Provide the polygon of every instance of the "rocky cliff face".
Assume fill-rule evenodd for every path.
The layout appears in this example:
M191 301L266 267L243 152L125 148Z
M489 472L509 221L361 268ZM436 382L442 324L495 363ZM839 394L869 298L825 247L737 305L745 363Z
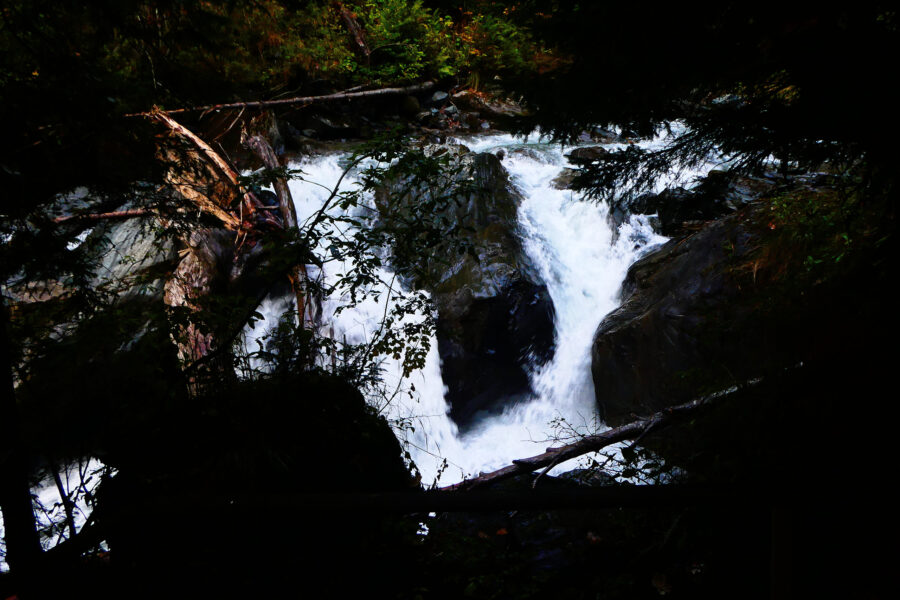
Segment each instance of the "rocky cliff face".
M629 420L631 413L645 414L684 400L691 392L680 383L696 369L722 361L733 362L721 353L737 345L727 332L729 322L733 328L737 321L746 321L752 311L741 309L733 302L743 291L730 280L727 269L732 260L743 258L753 246L753 236L744 230L738 217L730 217L714 223L701 232L683 239L674 240L632 265L623 288L624 304L604 319L597 331L592 351L592 373L602 418L611 425Z

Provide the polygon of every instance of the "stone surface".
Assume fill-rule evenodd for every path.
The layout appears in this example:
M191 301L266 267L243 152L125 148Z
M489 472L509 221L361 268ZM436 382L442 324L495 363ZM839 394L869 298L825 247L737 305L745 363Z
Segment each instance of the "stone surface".
M674 188L658 193L646 193L627 201L613 203L609 215L610 224L616 229L626 220L629 214L657 214L660 234L671 237L682 235L696 230L708 221L731 213L745 206L773 187L773 182L765 178L744 177L732 178L726 173L721 171L711 171L707 177L693 189Z
M606 149L599 146L586 146L576 148L565 155L571 164L578 165L590 164L592 162L603 159L608 153Z
M592 375L601 416L611 426L632 420L634 414L644 415L747 380L766 372L779 373L827 352L840 355L845 340L858 337L853 318L847 317L867 294L854 291L870 284L864 281L848 285L837 276L846 263L830 258L829 270L820 275L810 270L807 253L817 253L807 245L811 224L802 220L789 223L778 221L769 202L760 199L729 215L704 223L698 231L669 242L632 265L623 285L622 305L606 317L597 330L592 348ZM806 188L797 193L821 193L819 203L831 192ZM833 244L833 235L827 234L820 243ZM823 251L840 252L841 247L830 245Z
M601 416L607 424L616 425L631 420L633 414L649 414L669 405L685 401L698 392L693 385L679 385L698 369L716 369L723 365L734 367L745 349L758 352L765 330L752 328L753 308L745 289L730 276L729 266L745 257L754 247L754 237L745 227L737 214L713 223L700 232L681 240L674 240L632 265L623 287L624 303L605 318L597 330L592 350L592 374Z
M141 217L115 221L105 221L97 224L84 244L90 262L95 265L92 276L92 286L118 292L121 296L128 297L136 295L161 298L166 274L173 268L177 253L175 239L160 234L157 217Z
M531 392L526 366L533 361L540 365L552 356L554 311L547 290L527 261L516 233L519 195L510 184L508 175L497 156L489 153L474 154L461 145L445 144L428 146L423 151L430 156L447 156L459 171L454 176L458 182L464 182L468 188L452 204L445 216L459 228L471 250L457 257L439 256L420 260L419 272L424 274L414 284L430 291L437 309L437 336L451 417L463 428L472 425L482 414L496 412ZM377 202L382 215L390 215L384 191ZM417 199L392 196L389 202L402 203Z

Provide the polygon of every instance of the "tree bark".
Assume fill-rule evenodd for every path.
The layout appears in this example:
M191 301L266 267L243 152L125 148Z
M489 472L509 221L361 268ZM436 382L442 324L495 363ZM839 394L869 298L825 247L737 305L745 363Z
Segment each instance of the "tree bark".
M237 172L212 148L192 132L164 113L155 111L147 115L168 128L168 136L161 141L160 154L170 165L166 178L184 197L204 212L216 218L225 228L207 227L194 230L185 239L184 257L165 286L164 302L173 309L184 308L198 316L178 324L174 335L179 357L184 365L193 391L200 391L203 375L218 379L232 379L234 375L232 356L228 347L245 323L218 323L215 328L202 321L199 315L203 309L203 299L213 294L228 296L238 303L236 313L241 313L240 306L255 308L259 301L253 286L269 286L272 281L262 281L251 272L265 259L264 247L254 242L264 233L264 227L278 224L271 219L258 218L262 205L252 192L241 186ZM287 181L275 183L283 219L282 227L290 223L296 231L297 219ZM260 137L251 145L270 168L279 168L277 157L266 140ZM302 268L295 267L289 274L294 281L301 316L305 305Z
M310 305L309 298L306 289L307 275L305 265L299 264L292 268L289 277L292 289L296 299L297 312L300 323L305 326L313 326L315 312ZM299 233L299 226L294 203L286 177L275 177L274 186L284 229L290 232ZM243 144L252 150L263 163L267 169L276 170L282 167L274 151L265 136L257 133L251 135L245 128L241 136Z
M164 179L201 210L221 221L225 227L231 230L240 230L243 220L234 214L233 210L241 210L243 217L250 217L256 209L246 197L246 191L240 187L237 174L231 166L205 142L189 130L161 111L155 110L145 115L167 127L169 131L169 143L161 142L159 152L160 158L169 166Z
M0 510L3 516L6 547L6 559L11 571L27 575L36 573L42 550L34 516L23 442L18 424L18 411L12 374L12 356L8 334L9 312L5 303L0 303L2 314L0 321L0 367L3 371L3 388L0 392Z
M371 51L366 43L363 30L354 14L341 3L337 1L336 5L349 31L353 37L359 50L366 59L367 65L370 59Z
M210 228L193 231L185 241L187 247L185 255L164 287L164 303L173 308L186 308L195 314L202 310L202 299L208 296L213 290L220 289L225 285L225 278L221 264L223 255L231 255L231 245L226 243L221 234ZM187 323L176 326L175 340L179 358L183 364L191 364L202 358L211 351L215 344L215 337L213 331L198 320L190 319ZM206 365L210 369L214 365Z
M193 314L202 311L202 300L212 292L223 290L227 285L230 272L238 254L238 250L252 227L252 214L256 209L249 193L240 186L237 173L225 160L198 136L164 113L154 111L146 115L168 128L168 135L160 141L159 155L169 166L165 179L185 198L203 212L215 218L225 229L212 226L199 228L189 233L183 240L185 247L182 260L164 287L164 302L174 309L185 308ZM173 335L179 358L186 365L195 364L209 354L217 343L211 326L189 316L187 322L178 324ZM234 373L228 354L220 354L217 360L204 362L206 374L230 378ZM192 388L196 391L201 374L195 370L189 375ZM227 231L237 231L237 238Z

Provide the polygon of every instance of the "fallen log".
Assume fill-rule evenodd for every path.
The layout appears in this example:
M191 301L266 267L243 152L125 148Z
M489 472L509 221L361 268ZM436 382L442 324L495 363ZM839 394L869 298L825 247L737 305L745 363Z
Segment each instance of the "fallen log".
M156 109L145 115L165 125L170 131L170 135L189 144L190 150L161 146L159 155L171 165L165 179L184 196L206 212L221 220L228 229L235 230L240 229L243 221L251 219L259 204L252 193L241 186L238 174L234 168L204 141L188 129L160 110ZM231 208L240 210L240 218L232 212ZM189 166L186 162L194 164Z
M256 204L252 195L240 185L237 172L209 145L185 127L164 113L155 110L146 115L165 126L169 134L160 141L159 155L169 166L165 178L181 195L202 211L216 219L221 226L202 226L188 233L183 240L185 247L182 259L164 287L164 303L175 310L185 309L197 316L202 311L205 298L213 291L227 287L230 275L248 231L246 224L251 223ZM211 354L220 344L215 332L198 318L193 316L176 326L173 335L180 361L185 365L195 364ZM233 377L233 365L227 356L217 354L216 359L203 362L212 377ZM191 385L196 388L198 373L189 375Z
M625 425L596 434L587 436L571 444L549 448L542 454L513 461L513 464L489 473L484 473L459 483L439 488L444 491L459 490L466 490L520 475L530 473L543 468L547 470L563 462L604 448L622 441L639 439L652 429L658 429L672 424L739 391L758 384L762 379L752 379L739 386L735 386L698 398L686 403L670 407L645 418L641 418Z
M227 109L262 109L300 104L310 104L396 95L404 95L427 91L434 87L434 82L423 82L425 83L402 87L394 87L354 92L340 92L326 95L298 97L274 100L225 103L167 110L157 109L147 112L125 114L126 117L149 116L159 113L169 115L187 112L208 111Z

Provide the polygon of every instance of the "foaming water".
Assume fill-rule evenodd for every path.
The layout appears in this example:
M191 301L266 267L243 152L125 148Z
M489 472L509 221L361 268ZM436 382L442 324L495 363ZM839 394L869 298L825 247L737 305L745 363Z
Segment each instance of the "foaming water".
M365 390L368 402L390 421L400 439L407 447L426 484L434 481L445 456L449 460L460 455L457 426L448 418L436 339L432 336L424 367L404 378L401 361L389 356L379 357L383 384L376 389ZM388 268L380 268L376 271L379 281L365 289L367 294L350 309L338 310L352 302L349 294L338 291L323 300L320 333L346 345L368 345L380 328L384 318L397 302L397 295L404 293ZM303 179L291 180L290 186L301 228L312 220L331 195L339 180L338 192L351 192L359 187L356 171L346 172L342 155L327 155L293 165L304 172ZM255 350L257 343L264 344L264 337L285 310L278 298L268 298L258 310L265 318L253 328L244 331L249 350ZM336 261L324 242L315 251L323 260L322 270L310 269L310 277L320 277L326 287L335 285L343 274L351 272L355 266L351 260ZM328 225L331 235L347 237L354 234L353 226L335 223ZM420 313L407 316L394 326L401 327L404 323L421 321L424 317ZM358 214L371 213L372 200L365 197ZM334 218L344 213L337 205L326 210ZM322 362L327 369L332 358L325 356Z
M590 352L593 336L604 316L617 307L619 291L628 269L645 251L667 239L653 233L646 217L634 215L615 233L607 221L608 208L605 204L580 200L572 191L554 189L551 183L567 164L561 146L498 135L461 140L475 152L504 150L503 163L524 198L518 212L519 233L527 256L546 284L556 311L556 352L551 361L530 373L535 396L485 420L463 436L448 417L436 340L432 338L424 367L404 380L400 362L389 357L382 359L383 391L370 391L368 401L387 417L408 449L427 486L436 480L440 472L440 486L509 464L511 460L541 453L551 441L566 434L587 433L603 428L596 420L594 389L590 372ZM336 294L324 301L322 318L325 328L322 333L352 344L369 343L399 290L391 272L384 267L371 291L381 291L380 298L369 297L350 310L335 311L349 300ZM305 179L290 182L301 225L320 209L344 171L339 156L331 155L300 163ZM326 261L320 274L328 284L353 267L350 262ZM261 308L269 326L282 308L272 299ZM341 187L347 191L358 184L352 172L343 178ZM665 140L660 138L641 144L649 148L659 147ZM328 248L318 248L319 256L329 257ZM688 175L702 175L712 164ZM410 315L406 320L420 320L422 315ZM554 470L573 467L563 464ZM659 188L672 182L660 181Z
M484 421L460 441L465 455L456 459L471 472L499 468L514 459L537 454L558 437L597 431L602 426L596 419L596 403L590 369L590 351L594 333L605 315L617 307L619 290L628 268L646 249L667 239L653 233L645 217L633 217L623 225L617 237L607 221L608 208L605 204L583 201L570 191L554 189L552 182L566 165L562 147L545 144L527 144L508 136L494 136L468 142L474 151L494 151L502 147L505 152L504 164L524 198L518 213L519 231L526 254L548 288L556 312L555 333L556 349L553 359L531 374L534 397ZM555 468L563 470L572 466L564 464Z

